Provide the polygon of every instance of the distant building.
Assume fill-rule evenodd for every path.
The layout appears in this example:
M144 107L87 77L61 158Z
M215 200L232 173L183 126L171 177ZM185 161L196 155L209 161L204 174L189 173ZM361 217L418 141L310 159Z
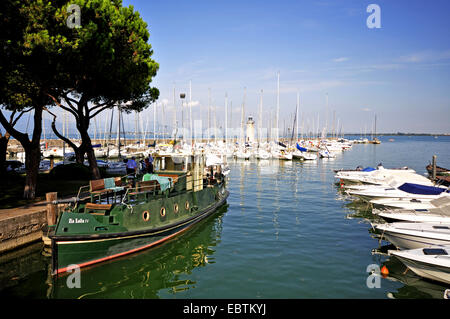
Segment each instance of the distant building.
M249 116L248 119L247 124L246 141L247 142L251 143L255 141L255 134L254 129L255 131L254 125L255 123L252 116Z

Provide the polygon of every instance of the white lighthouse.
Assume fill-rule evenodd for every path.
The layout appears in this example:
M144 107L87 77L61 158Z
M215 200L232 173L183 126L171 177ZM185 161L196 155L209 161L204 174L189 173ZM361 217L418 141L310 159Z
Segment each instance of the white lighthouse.
M253 143L255 140L254 125L255 123L252 116L249 116L248 119L247 123L246 142L251 143Z

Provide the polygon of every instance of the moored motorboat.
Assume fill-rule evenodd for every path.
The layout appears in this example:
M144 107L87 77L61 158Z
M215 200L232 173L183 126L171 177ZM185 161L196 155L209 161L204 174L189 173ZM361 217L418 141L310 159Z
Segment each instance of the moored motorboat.
M400 249L411 249L422 248L436 245L440 246L445 245L450 245L450 223L421 223L399 222L395 223L383 224L374 225L375 229L379 231L382 235L382 239L387 240Z
M173 163L171 156L155 158L155 174L145 174L140 182L133 179L110 178L92 181L84 189L88 189L89 201L81 203L77 201L60 215L56 224L48 235L51 241L52 255L52 271L54 275L65 272L72 265L83 267L109 260L155 246L187 230L195 224L214 213L216 209L225 203L228 196L225 179L221 171L221 165L206 167L204 155L186 156L184 163L179 164ZM77 198L83 193L81 188Z
M421 248L410 250L401 251L391 250L388 251L389 255L392 255L399 259L402 263L410 269L416 274L422 277L448 284L450 284L450 246L444 246L442 247L433 247Z
M373 209L372 214L376 215L382 218L388 222L417 222L440 223L450 223L450 206L446 206L442 207L429 209Z
M441 196L436 199L412 199L408 198L392 199L388 198L388 199L383 198L370 200L370 203L376 205L390 208L409 209L429 209L447 206L450 205L450 196Z
M367 188L363 190L348 190L347 192L348 194L357 196L365 200L369 201L376 198L393 198L400 199L398 198L421 199L430 199L428 200L436 199L442 196L450 196L450 191L446 188L430 186L412 183L405 183L397 187L383 187L375 186L371 188Z

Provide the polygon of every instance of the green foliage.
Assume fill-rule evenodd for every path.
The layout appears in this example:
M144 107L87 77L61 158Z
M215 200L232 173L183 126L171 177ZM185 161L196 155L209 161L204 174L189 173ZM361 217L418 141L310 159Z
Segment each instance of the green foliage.
M47 92L56 97L68 91L75 96L84 95L89 102L130 102L127 107L133 110L141 110L157 99L160 92L155 88L151 88L150 84L160 65L151 59L153 51L148 41L150 36L146 24L132 6L123 8L121 0L57 0L53 1L37 0L1 0L0 11L0 82L1 98L0 103L10 108L30 106L35 102L36 98L45 99L48 105L54 103L45 96ZM67 7L72 4L78 4L81 10L81 28L71 28L67 27L67 20L72 13L67 11Z

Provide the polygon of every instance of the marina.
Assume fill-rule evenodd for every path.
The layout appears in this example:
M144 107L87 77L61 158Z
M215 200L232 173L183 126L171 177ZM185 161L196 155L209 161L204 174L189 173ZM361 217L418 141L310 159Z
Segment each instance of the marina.
M381 137L381 144L356 144L349 150L337 154L336 158L303 161L227 159L229 169L227 188L230 194L226 205L221 207L215 215L209 217L178 238L170 240L160 246L82 269L82 278L90 278L77 290L67 288L65 278L52 276L51 258L42 253L49 250L39 243L34 252L24 252L28 259L39 260L40 267L31 273L8 271L9 279L13 278L0 294L20 297L24 286L34 298L293 298L337 298L373 298L442 298L447 284L410 274L402 275L407 268L396 257L374 252L386 246L395 249L388 241L381 241L372 233L373 223L382 223L365 201L353 201L342 190L334 171L351 170L358 166L368 167L380 163L385 167L405 167L427 176L425 167L430 157L422 153L407 161L402 155L426 144L438 159L449 159L450 137L433 138L425 137L398 137L391 143ZM366 286L367 265L388 266L389 275L381 280L381 289L371 289ZM2 265L14 264L14 259L6 261L6 254ZM450 166L444 161L439 161L444 166ZM31 289L29 281L36 282Z
M368 312L389 311L373 300L406 299L450 299L450 164L449 97L450 51L441 40L450 37L449 4L380 3L283 0L279 2L98 0L68 1L3 0L0 17L0 297L22 301L91 300L95 309L142 312L130 304L132 299L145 308L145 314L160 310L170 317L277 317L278 313L306 311L298 302L303 299L314 311L335 309L349 312L355 300L368 300ZM338 302L334 308L313 303L312 299ZM69 305L62 313L75 308L85 313L81 306ZM112 304L98 307L98 299ZM39 309L58 311L53 305Z

